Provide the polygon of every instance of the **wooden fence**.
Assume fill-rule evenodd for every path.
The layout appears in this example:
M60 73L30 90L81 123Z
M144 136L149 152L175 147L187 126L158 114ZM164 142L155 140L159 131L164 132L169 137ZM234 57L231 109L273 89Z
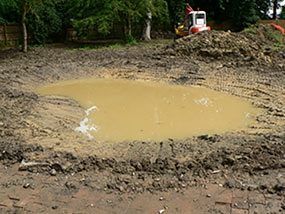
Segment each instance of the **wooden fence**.
M258 23L263 24L268 24L272 23L278 25L279 25L283 28L285 29L285 20L259 20Z
M1 26L0 27L0 46L13 46L19 44L19 43L22 39L22 27L19 25L3 25ZM118 25L114 25L113 29L111 31L110 35L106 36L103 35L98 33L99 32L94 31L88 39L88 40L92 40L113 39L119 39L123 37L121 27ZM228 22L217 23L213 21L209 21L208 24L212 29L219 30L224 30L224 31L233 29L234 25L234 23ZM66 34L66 41L83 41L82 39L78 40L76 36L76 33L74 29L67 29ZM257 23L266 24L273 23L281 26L285 29L285 20L261 20ZM137 28L136 27L134 34L139 36L141 29L142 31L141 27ZM163 31L163 28L159 30ZM153 33L154 35L155 33L155 29ZM173 29L169 29L170 31ZM87 40L87 38L84 39Z
M0 27L0 45L5 46L12 46L18 44L22 37L22 29L20 25L3 25L1 26Z

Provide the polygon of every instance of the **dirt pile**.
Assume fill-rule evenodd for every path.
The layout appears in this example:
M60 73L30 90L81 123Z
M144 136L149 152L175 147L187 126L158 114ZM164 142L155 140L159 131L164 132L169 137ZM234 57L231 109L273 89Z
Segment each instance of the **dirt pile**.
M282 36L281 32L275 28L275 27L268 24L269 25L258 24L260 25L256 25L250 28L245 29L242 33L244 35L254 40L258 39L261 42L265 43L269 46L272 47L276 47L285 48L285 36Z
M192 34L186 37L177 40L172 44L168 46L166 50L167 54L208 62L215 60L227 62L231 62L240 64L259 63L257 64L271 62L275 57L275 53L271 48L267 48L262 40L257 37L253 37L250 33L250 36L246 36L249 34L241 33L224 32L216 31L210 31L197 34Z

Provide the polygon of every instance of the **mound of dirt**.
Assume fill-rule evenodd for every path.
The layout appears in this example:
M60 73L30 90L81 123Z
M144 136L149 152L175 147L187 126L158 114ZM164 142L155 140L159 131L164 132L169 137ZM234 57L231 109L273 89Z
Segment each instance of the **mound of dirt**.
M181 38L175 41L174 43L167 47L167 54L179 56L197 60L201 61L210 62L214 60L229 62L230 61L237 63L238 62L246 63L246 64L254 62L255 63L264 63L273 61L274 55L272 48L266 48L264 42L256 37L248 36L243 33L238 33L215 31L209 31L197 34L192 34L186 37Z
M285 36L282 36L281 32L274 27L270 25L258 24L259 25L254 25L253 27L245 29L242 33L244 35L254 40L258 39L260 41L272 47L273 46L283 46L284 49L285 45Z

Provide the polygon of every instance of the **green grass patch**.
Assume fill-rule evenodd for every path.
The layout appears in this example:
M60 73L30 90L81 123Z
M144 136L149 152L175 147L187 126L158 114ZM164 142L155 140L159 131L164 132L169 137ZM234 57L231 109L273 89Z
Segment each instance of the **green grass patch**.
M114 44L109 46L110 49L113 50L118 49L123 47L124 46L120 43L116 43Z
M82 44L76 47L69 48L74 51L86 51L93 50L106 49L115 50L123 48L128 48L134 46L146 47L150 48L155 47L161 47L166 45L172 42L173 40L170 39L166 40L165 39L161 40L152 40L147 42L143 41L137 41L133 38L128 39L130 40L120 41L122 42L119 41L115 43L108 43L93 45L95 44Z

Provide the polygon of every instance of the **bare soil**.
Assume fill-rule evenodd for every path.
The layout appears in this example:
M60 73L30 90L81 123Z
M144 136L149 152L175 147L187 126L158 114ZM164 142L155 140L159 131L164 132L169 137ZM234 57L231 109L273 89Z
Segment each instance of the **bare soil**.
M139 197L142 202L151 195L169 191L169 198L176 196L180 202L187 199L183 192L195 192L199 188L207 189L212 184L233 192L240 190L271 195L272 203L264 203L258 213L284 213L285 182L285 49L275 49L269 41L241 33L217 32L213 31L195 35L191 35L166 45L162 43L153 43L115 49L103 48L96 50L73 50L61 47L42 47L30 48L29 52L24 54L15 50L0 51L0 143L1 177L0 213L94 213L94 211L82 208L87 205L78 202L78 210L63 211L71 205L39 197L39 191L35 196L45 209L29 209L29 203L17 207L17 202L24 199L15 200L8 197L11 192L23 190L23 198L39 189L44 189L53 197L82 195L77 200L84 200L94 193L103 198L109 193L120 201L116 206L109 203L96 213L103 213L107 210L117 213L136 213L119 204L124 204L130 196L133 200ZM59 96L40 96L33 92L36 88L43 85L60 81L89 77L137 79L168 82L172 84L197 85L238 96L249 101L254 105L264 110L253 125L246 129L221 135L203 135L180 140L169 139L162 142L142 142L138 141L117 143L109 142L103 145L92 141L73 130L84 116L84 110L75 101ZM230 211L218 210L215 206L202 209L195 213L234 213L234 208L250 213L254 213L251 208L234 207L236 203L230 201ZM193 206L204 206L202 201L212 195L200 194ZM170 212L165 208L165 213L193 213L181 208ZM7 197L6 203L1 203L1 197ZM147 210L147 202L140 209ZM117 196L122 194L124 198L119 200Z

